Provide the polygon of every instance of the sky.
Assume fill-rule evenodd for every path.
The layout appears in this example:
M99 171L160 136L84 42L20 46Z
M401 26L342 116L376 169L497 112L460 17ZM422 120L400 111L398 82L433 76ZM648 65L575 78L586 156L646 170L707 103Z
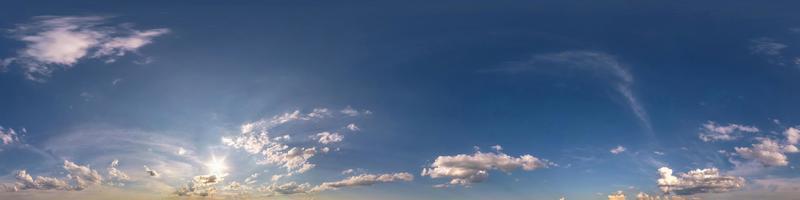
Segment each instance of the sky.
M118 1L35 1L4 1L0 7L0 189L0 199L305 199L468 200L497 199L520 200L557 199L793 199L800 195L800 119L796 115L800 108L800 15L797 1L495 1Z

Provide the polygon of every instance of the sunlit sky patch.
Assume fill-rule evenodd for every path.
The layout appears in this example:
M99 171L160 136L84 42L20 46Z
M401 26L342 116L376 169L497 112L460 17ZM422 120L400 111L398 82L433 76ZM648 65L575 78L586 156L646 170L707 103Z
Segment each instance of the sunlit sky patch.
M520 199L796 199L800 194L798 103L800 99L800 16L797 2L723 1L537 1L478 2L468 1L270 2L238 1L144 2L22 1L0 3L0 193L0 199Z

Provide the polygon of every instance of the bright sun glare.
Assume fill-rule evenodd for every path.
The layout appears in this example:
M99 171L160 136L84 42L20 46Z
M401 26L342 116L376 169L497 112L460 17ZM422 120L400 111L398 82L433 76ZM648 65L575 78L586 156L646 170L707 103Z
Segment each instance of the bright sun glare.
M228 168L226 164L225 163L225 158L217 158L216 156L212 156L212 157L211 161L210 161L205 164L208 169L210 174L214 175L223 176L226 174Z

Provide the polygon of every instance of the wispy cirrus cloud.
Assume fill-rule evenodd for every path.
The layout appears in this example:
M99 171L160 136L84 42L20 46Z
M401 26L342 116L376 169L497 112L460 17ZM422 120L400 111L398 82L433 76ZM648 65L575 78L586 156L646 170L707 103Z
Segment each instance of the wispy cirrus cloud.
M18 25L15 29L11 30L12 38L25 43L24 47L18 50L16 56L3 59L0 63L5 67L15 64L22 69L27 79L37 81L42 81L51 76L53 72L59 69L67 69L73 67L82 59L103 59L107 62L114 62L117 58L130 53L134 53L140 48L153 42L154 38L168 33L169 29L164 28L141 30L134 29L129 25L115 25L110 23L109 17L101 16L40 16L34 18L32 22Z
M641 104L638 98L633 91L634 77L629 71L627 66L622 63L614 56L604 52L575 50L556 53L536 54L526 60L508 63L502 67L487 71L516 72L539 70L547 68L556 68L582 70L596 74L608 78L614 88L625 100L628 106L644 127L648 130L652 130L652 127L649 116L645 108Z

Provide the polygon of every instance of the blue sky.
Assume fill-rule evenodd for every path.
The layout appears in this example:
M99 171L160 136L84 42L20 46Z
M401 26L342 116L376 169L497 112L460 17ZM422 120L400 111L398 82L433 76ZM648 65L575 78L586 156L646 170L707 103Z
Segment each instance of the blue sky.
M797 167L800 120L795 115L800 97L800 17L794 9L798 2L716 1L541 1L519 2L444 1L258 2L240 1L144 2L66 2L30 1L3 3L0 9L0 95L0 199L48 199L57 196L80 199L105 199L122 196L134 199L233 198L277 199L618 199L622 193L630 200L666 196L675 199L790 199L799 195L800 179Z

